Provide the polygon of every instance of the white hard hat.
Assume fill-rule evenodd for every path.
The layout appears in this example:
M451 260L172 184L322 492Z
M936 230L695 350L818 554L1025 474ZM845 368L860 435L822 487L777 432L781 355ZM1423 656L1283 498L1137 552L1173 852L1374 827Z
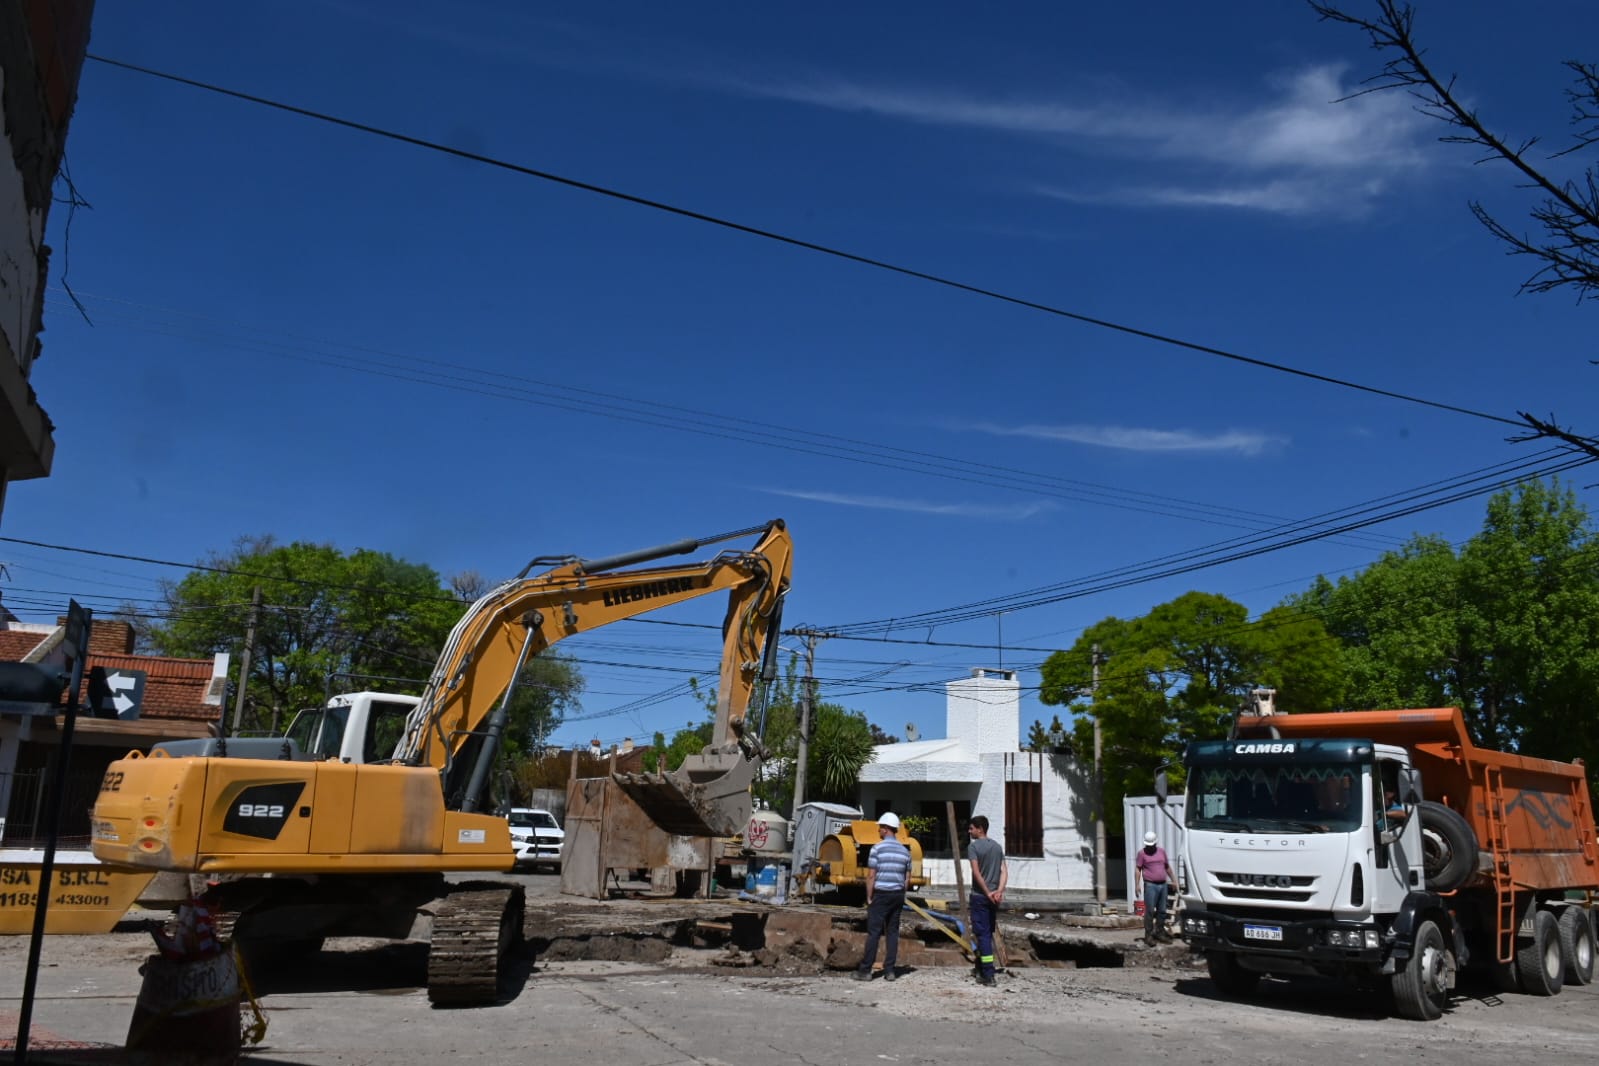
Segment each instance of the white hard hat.
M1144 835L1143 841L1145 845L1153 845L1157 843L1157 837L1155 831L1147 831Z
M897 815L892 812L885 812L878 818L877 823L880 826L885 826L897 831L900 827L900 821Z

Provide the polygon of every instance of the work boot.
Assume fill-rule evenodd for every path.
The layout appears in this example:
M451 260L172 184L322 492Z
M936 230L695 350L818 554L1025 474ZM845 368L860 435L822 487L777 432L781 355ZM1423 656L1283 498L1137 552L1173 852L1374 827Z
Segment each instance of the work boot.
M870 981L872 976L870 971L858 970L854 972L854 979L858 981Z
M996 985L996 980L993 975L983 974L979 974L977 981L980 986L992 987Z
M891 982L897 980L898 973L892 969L886 969L884 972L884 980Z

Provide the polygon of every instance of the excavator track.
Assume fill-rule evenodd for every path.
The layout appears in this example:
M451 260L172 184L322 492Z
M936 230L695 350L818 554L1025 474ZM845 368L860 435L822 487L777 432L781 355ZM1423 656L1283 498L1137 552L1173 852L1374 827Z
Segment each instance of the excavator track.
M492 1003L497 1000L504 961L514 945L520 941L525 909L524 889L520 886L487 887L470 884L442 899L435 909L428 961L428 998L434 1005L463 1006Z

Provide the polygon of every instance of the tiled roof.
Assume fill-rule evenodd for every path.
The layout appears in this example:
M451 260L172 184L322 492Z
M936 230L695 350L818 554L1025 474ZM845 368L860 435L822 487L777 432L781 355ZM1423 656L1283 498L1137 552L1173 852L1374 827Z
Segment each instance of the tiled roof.
M8 630L0 630L0 661L16 662L21 661L43 641L47 635L34 632Z
M145 673L146 679L140 710L140 718L220 721L223 709L220 705L208 705L202 702L213 675L213 662L208 659L189 659L92 652L85 658L80 703L87 708L90 671L97 666L110 670L136 670ZM46 637L38 633L0 630L0 661L20 661Z
M79 698L86 702L89 670L100 666L108 670L139 670L147 674L140 713L141 718L167 718L221 720L221 705L205 705L203 699L213 674L213 662L208 659L187 659L124 655L90 654L85 661L85 687Z

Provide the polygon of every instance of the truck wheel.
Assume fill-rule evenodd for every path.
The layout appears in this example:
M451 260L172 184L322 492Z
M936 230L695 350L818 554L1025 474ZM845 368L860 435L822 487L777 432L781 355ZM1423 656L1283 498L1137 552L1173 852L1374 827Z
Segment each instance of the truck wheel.
M1537 909L1530 914L1532 933L1530 937L1522 937L1516 958L1518 971L1523 991L1530 995L1551 996L1559 993L1564 982L1564 969L1558 923L1554 915L1549 910Z
M1441 893L1454 891L1464 885L1474 872L1477 864L1478 844L1470 824L1458 813L1442 804L1423 800L1418 806L1422 834L1423 864L1428 890Z
M1588 985L1593 979L1595 945L1592 925L1587 912L1577 906L1567 906L1561 913L1558 920L1559 939L1564 970L1564 983L1572 985Z
M1241 967L1236 957L1226 952L1213 951L1207 953L1207 966L1212 981L1223 994L1230 997L1247 995L1254 990L1261 976L1258 972Z
M1417 931L1410 957L1403 968L1394 974L1391 980L1391 988L1396 1009L1401 1016L1409 1019L1428 1021L1438 1019L1446 1006L1455 968L1455 962L1436 923L1429 920L1423 922Z

